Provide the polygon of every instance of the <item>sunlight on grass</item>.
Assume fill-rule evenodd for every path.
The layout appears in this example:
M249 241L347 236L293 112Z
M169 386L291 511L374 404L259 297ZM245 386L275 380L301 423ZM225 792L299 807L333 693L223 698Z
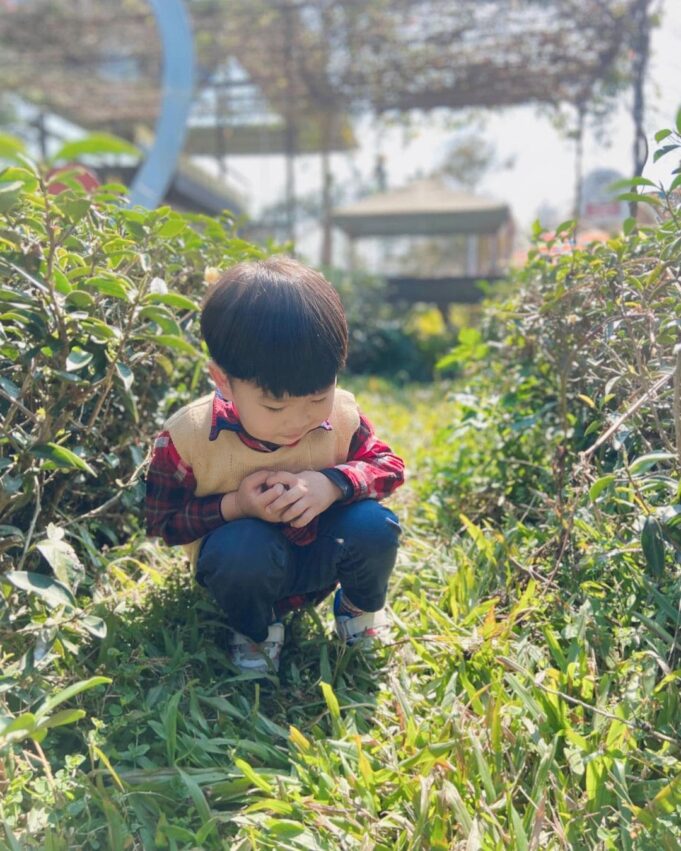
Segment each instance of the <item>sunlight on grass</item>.
M121 550L99 599L109 635L81 658L80 677L103 674L114 680L106 690L81 695L79 702L91 720L88 732L53 730L52 748L71 756L51 780L59 808L35 807L32 820L56 848L357 849L510 849L635 848L635 814L650 821L665 815L665 783L644 780L647 767L674 759L653 735L638 742L644 731L604 678L597 682L581 633L587 622L558 638L551 623L560 602L552 588L508 571L512 559L522 560L527 534L501 536L458 519L444 542L418 513L418 472L431 452L430 437L446 424L455 407L446 401L447 386L396 388L371 378L348 383L378 431L410 464L412 480L395 504L407 529L390 593L396 635L392 646L375 650L347 649L330 637L328 604L290 616L280 675L258 682L230 668L224 652L226 631L217 608L192 581L181 559L165 547L139 541ZM6 810L25 783L38 795L41 783L33 758L16 756L5 781ZM596 826L590 814L607 805L612 816ZM642 809L637 802L652 796L653 803ZM667 712L679 709L671 696Z

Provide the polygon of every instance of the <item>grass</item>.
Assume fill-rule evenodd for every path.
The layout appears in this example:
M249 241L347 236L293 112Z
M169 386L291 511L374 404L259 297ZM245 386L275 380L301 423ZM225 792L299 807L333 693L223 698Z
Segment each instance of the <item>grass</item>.
M257 682L228 668L224 655L225 627L211 602L191 581L181 560L165 549L138 540L114 554L96 613L107 621L108 637L91 643L74 661L64 652L63 680L106 674L113 682L80 694L70 703L88 713L80 723L51 729L43 745L13 750L6 759L2 811L6 848L91 849L375 849L381 851L428 849L672 849L679 848L679 672L670 670L661 679L649 642L624 660L612 657L610 668L598 666L594 645L607 639L594 595L574 606L557 585L517 570L539 543L533 530L519 527L501 534L458 519L439 535L424 518L418 489L436 446L433 436L453 414L443 386L397 389L372 379L351 385L381 436L410 461L410 482L391 502L402 518L405 535L390 595L397 636L393 646L372 652L344 648L330 638L328 605L290 617L280 677Z

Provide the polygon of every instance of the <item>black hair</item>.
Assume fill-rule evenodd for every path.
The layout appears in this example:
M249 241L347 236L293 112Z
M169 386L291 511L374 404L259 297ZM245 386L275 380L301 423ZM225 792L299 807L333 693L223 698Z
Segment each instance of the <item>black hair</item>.
M345 364L348 334L346 318L337 292L320 273L291 258L275 256L262 261L240 263L229 269L207 293L201 312L201 330L212 359L229 377L254 382L273 397L310 395L333 384L338 372Z

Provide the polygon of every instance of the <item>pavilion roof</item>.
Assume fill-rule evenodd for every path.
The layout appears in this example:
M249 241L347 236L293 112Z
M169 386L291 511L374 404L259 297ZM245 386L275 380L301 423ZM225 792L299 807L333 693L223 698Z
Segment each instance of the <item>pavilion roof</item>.
M356 203L333 211L331 222L353 238L379 236L479 234L496 232L511 216L508 205L463 191L451 188L438 179L425 179L413 182L403 187L369 196Z

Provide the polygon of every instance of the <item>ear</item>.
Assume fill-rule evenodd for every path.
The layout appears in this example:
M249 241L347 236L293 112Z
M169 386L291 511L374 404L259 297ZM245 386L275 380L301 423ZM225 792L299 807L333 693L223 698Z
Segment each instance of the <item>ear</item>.
M233 395L230 381L226 373L214 361L210 360L208 364L208 371L215 384L225 399L231 400Z

